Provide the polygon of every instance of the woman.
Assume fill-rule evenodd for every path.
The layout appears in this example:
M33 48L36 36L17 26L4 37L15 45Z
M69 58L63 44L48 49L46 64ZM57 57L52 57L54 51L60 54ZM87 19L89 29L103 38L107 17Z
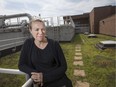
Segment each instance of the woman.
M32 20L29 25L29 30L33 37L34 38L27 39L24 44L22 49L19 61L19 69L24 72L28 74L33 80L36 83L41 87L72 87L72 83L71 82L67 77L65 73L67 68L67 66L65 58L61 48L58 42L52 40L46 37L46 31L44 22L38 19L34 20Z

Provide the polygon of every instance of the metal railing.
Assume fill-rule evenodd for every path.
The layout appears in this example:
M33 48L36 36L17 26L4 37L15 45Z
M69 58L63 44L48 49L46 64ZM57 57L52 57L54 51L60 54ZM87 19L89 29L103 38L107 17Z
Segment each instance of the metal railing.
M27 80L26 83L24 83L22 87L30 87L32 85L33 81L31 78Z
M29 77L26 73L22 72L17 69L12 69L0 68L0 73L12 74L16 74L25 75L26 79L26 82L21 86L24 87L29 87L33 84L33 80L30 78ZM39 87L36 85L34 85L34 87Z

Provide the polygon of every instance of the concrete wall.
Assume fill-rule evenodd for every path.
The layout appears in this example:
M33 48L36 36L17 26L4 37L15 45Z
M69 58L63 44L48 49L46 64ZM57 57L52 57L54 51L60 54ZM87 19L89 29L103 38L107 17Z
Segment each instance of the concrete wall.
M26 34L24 34L21 32L8 32L4 33L0 33L0 51L14 47L22 45L24 43L25 39L29 38L30 36Z
M49 27L48 26L46 30L47 32L47 37L48 37L57 41L71 41L75 34L75 30L74 27L73 27L69 25L70 26L66 25L61 26Z
M113 15L107 18L100 21L99 26L100 26L99 29L100 29L99 33L113 36L116 36L116 21L115 23L116 19L116 14L114 15Z

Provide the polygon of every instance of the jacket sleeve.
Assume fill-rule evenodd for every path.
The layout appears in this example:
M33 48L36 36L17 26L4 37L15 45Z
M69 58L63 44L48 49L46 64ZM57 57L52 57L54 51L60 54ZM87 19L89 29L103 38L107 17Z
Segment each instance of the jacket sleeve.
M49 82L60 79L61 78L64 76L67 69L67 65L66 62L65 57L61 48L58 42L55 42L55 50L54 51L56 52L53 52L55 57L58 64L58 67L51 71L47 73L43 73L43 76L44 82Z
M30 64L28 63L31 62L29 58L29 49L31 44L28 38L24 43L22 48L21 51L21 52L18 65L20 71L24 72L30 75L31 75L31 72L36 72L36 70L32 68ZM30 44L30 45L29 46L29 44Z

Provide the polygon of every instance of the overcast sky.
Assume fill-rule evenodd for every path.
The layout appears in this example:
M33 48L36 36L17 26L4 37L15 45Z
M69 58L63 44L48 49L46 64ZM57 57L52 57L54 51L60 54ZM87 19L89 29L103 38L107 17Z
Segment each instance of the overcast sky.
M41 14L41 17L49 17L56 16L71 15L75 15L82 14L88 12L89 12L95 7L110 5L116 5L115 0L0 0L0 15L8 15L13 14L24 13L28 13L32 15L33 16L39 16L37 15Z

